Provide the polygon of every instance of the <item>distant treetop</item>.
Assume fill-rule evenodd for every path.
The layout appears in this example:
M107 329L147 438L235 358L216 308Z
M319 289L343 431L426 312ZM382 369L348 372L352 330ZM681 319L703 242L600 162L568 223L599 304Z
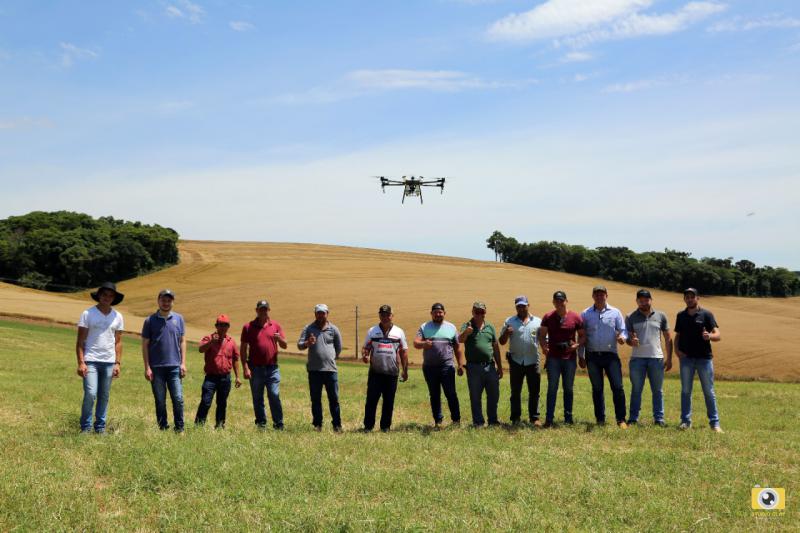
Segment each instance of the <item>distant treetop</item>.
M118 281L128 279L178 262L178 233L171 228L126 221L109 216L96 219L85 214L66 211L48 212L36 211L20 216L14 216L0 221L0 278L5 281L33 288L65 292L95 287L104 281Z

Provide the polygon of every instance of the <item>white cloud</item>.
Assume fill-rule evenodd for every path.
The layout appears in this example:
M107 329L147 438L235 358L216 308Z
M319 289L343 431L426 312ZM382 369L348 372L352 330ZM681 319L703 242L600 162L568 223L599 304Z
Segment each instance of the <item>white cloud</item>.
M24 129L41 128L49 128L53 127L53 123L48 119L44 118L20 117L18 118L0 119L0 130Z
M796 28L800 27L800 19L773 14L754 19L747 20L742 17L736 17L716 23L708 28L708 32L727 32L746 31L765 28L786 29Z
M254 25L248 22L244 21L230 21L229 24L230 28L238 32L245 32L253 29Z
M666 84L665 80L653 79L647 79L624 83L619 83L610 85L604 88L602 92L611 93L629 93L661 86Z
M80 48L71 43L61 42L60 47L62 51L61 63L63 67L67 68L72 66L76 60L90 59L94 59L98 57L98 53L90 49Z
M179 0L174 4L168 5L165 10L166 15L171 18L179 18L188 20L191 24L198 24L202 22L205 16L205 10L199 5L194 3L189 0Z
M576 51L572 51L564 55L561 60L563 63L582 62L588 61L593 59L593 55L589 53L585 52Z
M590 76L583 74L578 73L574 75L573 80L574 81L578 83L588 80Z

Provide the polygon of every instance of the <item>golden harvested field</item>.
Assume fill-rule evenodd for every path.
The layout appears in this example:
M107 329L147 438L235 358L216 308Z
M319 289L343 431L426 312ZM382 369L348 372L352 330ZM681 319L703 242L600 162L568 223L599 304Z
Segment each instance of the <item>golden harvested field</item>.
M255 302L263 297L270 301L272 318L282 323L291 347L305 324L313 320L313 304L326 303L331 309L330 320L342 330L346 356L355 354L355 306L360 308L359 339L377 320L377 308L384 303L392 304L396 322L411 339L421 323L429 318L430 304L439 300L447 307L447 319L459 325L470 316L471 303L478 298L488 304L488 320L498 326L514 311L513 300L518 293L528 295L534 315L541 316L551 308L551 294L560 288L568 294L571 309L579 311L591 305L591 287L600 282L608 286L610 303L627 314L635 308L635 292L638 287L578 276L506 264L419 254L311 244L182 241L180 265L118 285L127 298L119 308L125 316L126 330L138 331L142 318L156 309L156 293L167 286L177 293L175 309L186 317L189 340L197 340L212 329L216 315L223 312L230 314L236 338L241 325L254 317ZM707 297L700 301L716 315L724 339L714 346L717 376L800 382L800 355L793 340L800 328L800 298L780 299L758 299L727 297ZM68 295L53 294L0 284L0 314L53 319L60 322L74 323L82 310L92 304L87 292ZM672 326L676 312L683 308L682 295L653 290L655 307L667 313ZM412 348L412 361L419 361L420 353ZM630 348L622 346L623 357L627 357Z

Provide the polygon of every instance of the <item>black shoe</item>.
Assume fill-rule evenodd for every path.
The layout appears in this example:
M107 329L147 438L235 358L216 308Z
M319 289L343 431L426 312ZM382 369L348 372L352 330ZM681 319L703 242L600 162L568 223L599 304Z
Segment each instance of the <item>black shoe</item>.
M225 429L225 422L223 421L215 424L215 429Z
M390 430L390 428L386 427L388 428L381 428L380 431L384 433L388 433Z
M662 420L659 420L654 422L655 425L662 428L667 426L666 422Z
M343 431L342 426L333 426L333 431L336 433L340 433Z
M571 417L570 419L565 419L565 422L563 422L567 425L574 425L574 421Z
M627 423L628 426L638 425L638 421L636 420L628 420Z
M543 426L541 427L546 428L550 428L554 427L554 422L551 420L546 420Z
M284 429L284 425L282 424L275 424L277 425L273 425L273 429L279 431L283 431Z

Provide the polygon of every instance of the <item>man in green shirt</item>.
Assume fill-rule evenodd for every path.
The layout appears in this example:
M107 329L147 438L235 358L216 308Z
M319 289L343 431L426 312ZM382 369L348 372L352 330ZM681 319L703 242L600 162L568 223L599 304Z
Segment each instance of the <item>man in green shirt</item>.
M472 314L472 319L463 324L458 340L465 345L467 378L473 423L473 427L481 427L485 424L482 409L482 394L486 390L488 425L498 425L497 410L499 398L499 380L503 375L499 345L495 329L493 325L485 321L486 311L486 305L482 302L477 301L473 303Z

